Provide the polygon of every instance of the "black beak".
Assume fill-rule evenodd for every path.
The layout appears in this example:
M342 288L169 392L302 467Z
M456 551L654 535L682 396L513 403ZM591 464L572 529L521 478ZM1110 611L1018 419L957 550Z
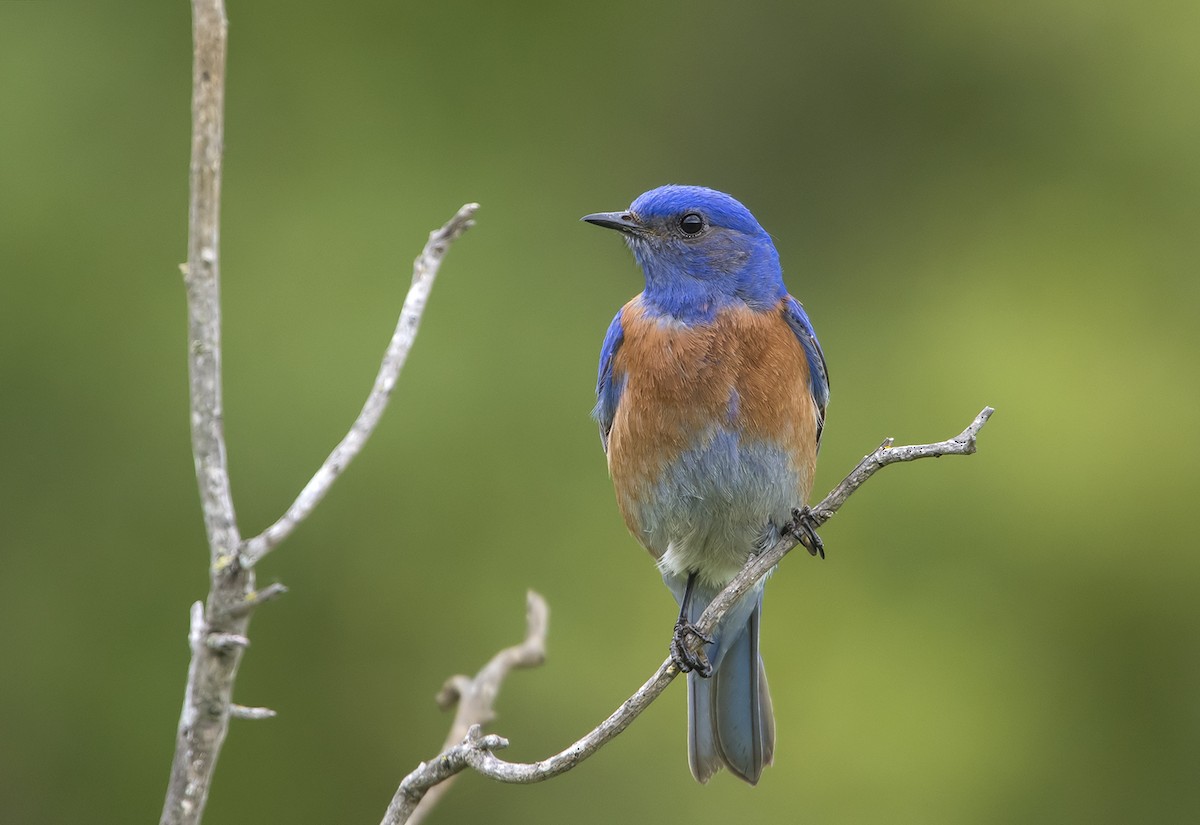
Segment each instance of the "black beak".
M643 230L642 225L630 211L618 212L596 213L583 216L581 220L595 225L620 231L627 234L640 234Z

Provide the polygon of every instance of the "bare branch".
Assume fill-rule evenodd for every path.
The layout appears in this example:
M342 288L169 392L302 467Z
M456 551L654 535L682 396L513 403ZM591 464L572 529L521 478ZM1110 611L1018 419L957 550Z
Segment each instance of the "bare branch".
M221 317L219 299L219 216L223 138L223 108L227 22L222 0L192 0L194 49L192 113L193 123L190 182L188 258L184 272L187 291L192 447L209 544L215 553L236 549L239 541L226 461L221 384Z
M494 703L505 678L515 668L536 667L544 662L549 618L549 610L544 598L534 591L528 591L526 603L526 635L521 643L498 652L472 679L461 675L451 677L438 694L437 701L440 707L447 709L457 703L456 715L444 745L444 753L434 763L443 763L447 753L458 752L449 760L466 759L469 752L488 751L506 746L507 742L498 737L481 735L479 726L494 719ZM437 780L424 783L401 784L394 797L383 820L384 825L404 822L412 825L424 819L449 788L460 768L446 773L447 764L424 765L428 778Z
M197 825L201 821L216 764L232 716L263 719L270 711L232 705L232 691L242 654L249 643L248 626L253 609L287 590L280 584L256 590L252 563L281 541L315 505L377 424L417 330L418 323L437 269L450 243L470 225L475 204L466 205L443 229L433 234L414 267L414 280L372 393L353 428L280 522L268 530L242 558L243 543L237 525L226 458L221 385L221 331L219 263L219 226L227 33L227 20L223 0L191 0L193 20L192 140L189 185L188 261L182 268L187 294L189 387L193 456L210 553L208 602L192 605L188 638L191 653L171 772L161 818L161 825Z
M396 825L411 821L407 818L420 800L436 786L468 767L483 775L504 783L531 784L555 777L573 768L593 754L627 728L665 689L680 671L668 658L658 669L652 677L603 722L568 748L544 760L534 763L512 763L500 759L492 752L507 746L508 741L500 737L479 737L477 729L472 729L460 743L446 749L430 762L423 762L402 781L382 825Z
M291 534L325 496L334 482L363 447L380 420L414 341L426 303L442 261L452 242L474 225L473 216L478 208L478 203L465 204L441 229L432 232L422 252L414 261L412 282L403 305L397 325L383 358L373 386L361 411L348 432L282 516L262 533L246 541L241 550L242 563L250 568Z
M995 410L991 407L985 407L961 434L945 441L929 444L892 447L893 439L888 439L872 453L862 459L856 467L818 504L809 508L812 520L817 527L832 518L853 492L883 467L899 462L950 455L970 455L976 451L976 436ZM721 617L789 552L800 542L790 531L764 552L752 557L729 585L712 601L696 624L703 634L715 628Z
M222 0L192 0L193 36L192 148L190 165L188 259L183 270L188 306L188 363L193 457L210 554L210 587L207 605L193 604L189 631L190 661L171 772L161 818L162 825L195 825L202 818L216 762L227 731L233 682L245 646L232 641L246 638L249 616L231 617L225 608L254 590L254 573L235 564L240 541L228 475L223 423L218 249L227 22Z
M493 752L507 746L507 741L499 737L481 737L474 728L458 743L448 747L431 762L424 762L402 780L383 825L408 822L405 816L430 789L469 767L483 775L504 783L528 784L546 780L573 768L627 728L637 716L659 696L680 672L669 657L640 688L602 723L576 742L557 754L536 763L511 763L497 757ZM811 517L817 525L828 521L863 483L882 467L898 462L947 455L968 455L975 452L977 434L995 410L987 406L960 435L946 441L930 444L893 447L891 438L861 461L857 467L818 504L810 509ZM730 608L800 542L790 531L769 549L751 558L738 575L712 602L696 623L701 633L711 632Z
M976 453L976 440L979 432L994 412L994 408L988 406L983 409L963 432L954 438L933 444L892 447L894 440L889 438L871 454L863 458L853 471L818 504L810 508L819 524L831 518L851 494L872 475L884 466L894 463L947 455L968 455Z

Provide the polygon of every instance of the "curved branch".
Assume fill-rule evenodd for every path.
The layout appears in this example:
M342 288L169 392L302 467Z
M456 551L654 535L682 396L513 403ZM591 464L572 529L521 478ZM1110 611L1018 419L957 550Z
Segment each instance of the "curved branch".
M446 749L430 762L424 762L402 780L393 801L397 816L389 809L384 825L407 822L398 801L411 800L411 808L432 788L469 767L482 775L504 783L529 784L546 780L572 769L626 729L666 688L680 672L669 657L643 685L602 723L566 749L542 761L531 763L513 763L501 759L493 752L507 746L508 741L498 736L482 736L478 726L472 727L462 741ZM976 452L976 436L995 410L986 406L968 427L956 437L938 443L893 447L891 438L864 459L818 504L809 509L810 517L817 526L830 519L863 483L882 468L894 463L947 455L968 455ZM800 542L789 532L765 551L750 558L742 570L705 610L697 623L700 633L710 633L730 608Z
M442 261L451 244L474 224L473 217L479 205L468 202L443 227L432 232L420 255L414 261L413 278L402 308L397 325L384 355L373 386L362 409L345 437L341 440L283 515L262 533L244 542L241 549L241 561L244 566L252 567L291 534L325 496L334 482L361 450L381 419L416 336L426 303Z
M494 719L493 705L504 680L513 669L535 667L544 663L549 616L549 609L543 597L532 590L526 594L526 637L520 644L501 650L472 679L461 674L447 680L437 698L438 704L444 711L457 704L455 719L443 747L446 752L467 749L457 743L467 740L472 742L471 748L497 749L508 745L501 737L482 737L479 726ZM436 783L417 792L403 784L398 788L383 820L383 825L405 822L412 825L424 819L450 787L460 768L443 775ZM443 765L434 765L429 769L436 774L443 769Z

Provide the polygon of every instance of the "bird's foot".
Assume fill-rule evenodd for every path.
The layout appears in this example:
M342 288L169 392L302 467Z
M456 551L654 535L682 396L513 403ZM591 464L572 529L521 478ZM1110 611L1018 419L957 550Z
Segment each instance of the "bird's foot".
M695 672L702 677L707 678L712 674L712 667L703 651L699 649L700 644L712 644L714 640L710 635L701 633L695 625L681 618L676 624L669 648L671 658L681 672ZM695 643L689 637L695 638Z
M789 525L789 530L809 552L813 556L818 556L822 559L826 558L823 543L816 531L818 524L815 516L808 506L801 508L793 509L792 513L793 519Z

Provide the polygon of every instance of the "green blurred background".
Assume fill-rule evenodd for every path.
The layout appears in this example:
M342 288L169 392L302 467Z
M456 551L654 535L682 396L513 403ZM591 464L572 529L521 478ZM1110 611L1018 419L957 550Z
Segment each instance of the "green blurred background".
M283 510L349 425L369 388L424 237L468 199L482 202L477 225L450 253L395 400L372 442L310 521L260 569L292 593L258 614L235 697L279 710L276 721L234 724L221 759L206 822L377 822L402 775L438 749L450 721L431 701L446 676L473 670L522 633L525 588L539 589L552 605L549 662L508 682L493 729L511 738L510 759L537 759L565 746L604 717L661 662L676 608L617 514L590 411L598 344L613 313L641 284L619 239L576 221L664 182L702 183L736 194L775 236L790 287L810 309L832 369L833 395L817 487L824 492L886 435L908 444L956 435L986 403L998 408L975 456L892 468L870 482L823 531L830 559L790 556L769 585L763 640L779 723L777 761L754 790L723 775L701 789L687 773L682 684L594 759L561 779L529 789L464 777L437 812L439 822L1194 822L1200 817L1200 567L1194 535L1200 230L1200 6L1193 2L915 2L300 3L233 0L222 242L227 424L234 493L243 532L257 533ZM189 449L183 289L189 140L190 16L187 2L0 2L0 560L0 822L154 822L162 804L185 673L188 605L206 592L206 554Z

